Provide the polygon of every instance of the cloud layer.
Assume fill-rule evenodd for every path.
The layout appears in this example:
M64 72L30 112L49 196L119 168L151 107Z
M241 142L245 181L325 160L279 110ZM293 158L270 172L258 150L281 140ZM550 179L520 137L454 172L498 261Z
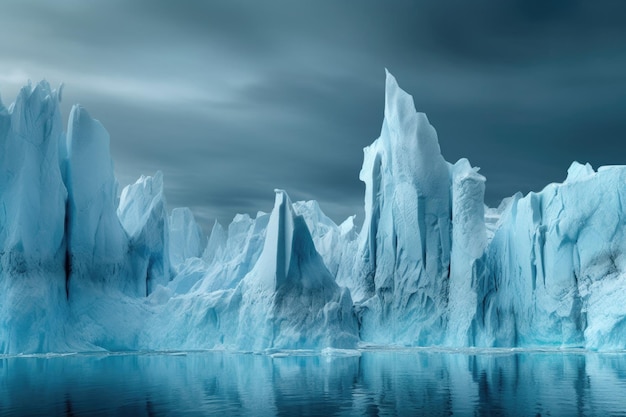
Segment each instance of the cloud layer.
M336 222L361 210L364 189L358 178L363 148L378 136L382 120L385 66L396 76L401 86L414 96L418 110L426 112L438 131L443 154L451 162L466 156L487 178L487 203L492 205L517 191L539 190L549 182L562 180L572 159L597 165L626 163L623 141L626 137L626 26L624 1L515 0L371 1L324 0L314 2L274 1L97 1L61 0L57 2L10 0L3 2L0 17L0 91L7 105L28 78L66 84L64 95L65 113L75 101L83 104L109 129L116 171L122 185L160 169L164 172L169 206L190 206L206 228L215 217L225 224L237 213L271 209L274 187L286 188L294 200L315 198Z

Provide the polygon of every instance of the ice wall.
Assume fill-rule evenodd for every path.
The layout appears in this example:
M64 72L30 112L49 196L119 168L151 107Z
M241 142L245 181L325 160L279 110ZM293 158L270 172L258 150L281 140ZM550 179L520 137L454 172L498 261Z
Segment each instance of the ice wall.
M117 214L129 238L129 253L131 260L132 276L137 278L139 286L138 291L148 295L159 285L167 285L171 277L169 244L170 244L168 217L165 198L163 192L163 174L159 171L152 177L142 175L134 184L130 184L122 190ZM141 277L145 277L142 283Z
M99 121L92 119L87 111L79 105L75 105L71 111L68 124L67 141L67 158L68 220L67 230L70 259L70 298L73 291L79 291L84 286L119 290L128 294L137 295L142 293L141 285L133 279L129 279L128 266L128 237L116 213L117 203L117 182L115 178L109 148L109 134Z
M596 173L589 167L574 162L569 170L567 180L562 184L551 184L539 193L530 193L524 197L517 195L503 215L500 226L487 250L487 272L484 282L483 296L478 298L476 343L488 346L577 346L608 349L626 347L626 299L622 290L626 284L626 217L622 203L626 195L626 167L601 167Z
M209 264L213 263L214 260L219 259L223 257L228 237L228 233L219 222L215 220L208 239L206 247L202 254L202 259Z
M141 246L152 255L160 251L154 237L168 230L154 218L159 216L166 220L161 186L157 198L150 200L145 193L138 192L124 201L122 212L135 214L135 218L126 223L129 233L124 230L117 215L117 187L109 151L109 137L105 129L80 106L74 106L70 115L67 134L63 134L63 125L59 109L60 94L44 81L34 86L28 85L22 89L15 103L8 108L0 106L0 353L22 353L109 349L128 349L136 346L137 328L145 317L141 299L146 296L146 273L138 273L132 268L144 261L144 254L136 249ZM164 263L162 275L164 284L169 277L169 267ZM166 264L169 257L161 257ZM162 236L159 242L167 244Z
M484 198L485 188L485 177L477 173L478 169L472 167L467 159L461 159L452 167L452 243L448 302L448 324L446 332L446 344L450 346L472 346L474 341L472 324L476 310L479 287L479 281L482 277L482 263L476 261L483 257L487 242L487 232L485 222Z
M366 342L420 345L442 343L446 324L451 238L450 166L441 155L435 130L429 123L425 114L416 112L410 95L400 89L394 77L387 71L384 119L380 137L364 151L364 161L360 177L366 184L365 215L353 276L358 280L353 287L353 298L360 302L361 336Z
M61 350L66 348L66 341L55 336L62 333L67 316L66 299L66 276L64 265L66 254L66 241L64 237L65 203L67 194L59 164L59 150L65 138L59 107L60 94L56 90L52 90L47 82L43 81L33 87L29 85L22 88L14 104L7 109L0 102L0 353Z
M200 257L204 248L202 240L202 231L196 222L193 214L189 208L185 207L181 208L174 208L169 218L169 256L173 267L178 268L186 259Z
M626 348L626 219L623 202L626 195L626 166L599 167L573 163L563 184L551 184L539 193L516 194L495 209L484 207L485 178L464 158L451 166L441 156L436 133L424 114L415 112L411 96L400 89L392 75L387 72L384 119L380 137L365 150L361 177L366 186L364 223L357 235L352 216L338 227L315 202L291 203L285 191L277 190L272 214L236 215L226 231L216 222L201 258L201 235L189 209L176 209L168 217L161 173L140 180L124 189L118 204L107 130L78 105L71 111L67 134L63 135L58 93L45 82L23 88L11 107L0 107L0 353L52 352L56 351L219 348L252 351L357 346L357 342L414 346L549 347Z

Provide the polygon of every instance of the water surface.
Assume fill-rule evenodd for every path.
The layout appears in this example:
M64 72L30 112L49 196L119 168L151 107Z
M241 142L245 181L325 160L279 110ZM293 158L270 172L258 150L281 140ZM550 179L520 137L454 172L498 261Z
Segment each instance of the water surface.
M441 350L363 350L360 356L275 356L213 352L170 354L156 353L145 354L75 355L58 357L0 357L0 416L36 416L124 415L145 416L177 415L266 416L391 416L395 415L476 416L486 415L541 416L626 415L626 354L605 354L578 352L540 352L500 351L455 353Z

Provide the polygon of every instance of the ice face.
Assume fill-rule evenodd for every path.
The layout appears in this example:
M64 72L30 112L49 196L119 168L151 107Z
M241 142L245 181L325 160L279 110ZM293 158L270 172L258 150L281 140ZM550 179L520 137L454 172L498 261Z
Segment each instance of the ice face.
M348 286L352 283L345 278L346 271L351 271L354 260L355 245L353 243L357 236L354 225L354 216L349 217L339 226L326 216L316 201L301 201L293 203L293 208L297 214L302 215L310 231L316 249L322 257L327 268L335 278L340 285Z
M477 302L476 260L483 256L487 243L487 232L485 224L484 204L485 178L477 173L478 169L472 167L467 159L461 159L452 167L452 244L450 270L447 339L446 344L453 346L471 346L473 341L471 324L474 318Z
M384 120L380 138L364 150L364 161L360 177L366 183L365 215L354 272L360 286L354 289L353 297L361 303L361 336L366 341L380 343L425 344L441 343L445 329L451 241L450 167L441 155L435 131L423 113L416 113L411 96L399 88L394 77L387 71Z
M123 189L117 211L118 216L129 238L129 251L134 277L145 277L144 288L140 288L147 296L159 285L167 285L171 276L169 243L170 245L168 218L166 204L163 192L163 174L159 171L152 177L141 176L136 183L129 185Z
M625 196L626 167L601 167L596 174L588 165L572 164L564 184L551 184L539 193L531 193L525 197L517 196L504 213L501 225L487 250L487 271L484 293L478 302L485 314L477 316L477 344L502 346L582 346L594 348L623 348L626 332L623 324L626 312L622 289L626 282L624 258L625 248L625 217L621 203Z
M196 258L201 256L203 248L202 235L202 231L196 222L193 214L189 208L174 208L169 218L169 256L173 267L177 268L189 258Z
M65 258L66 254L66 241L64 236L65 208L67 194L59 163L59 149L65 140L59 108L59 94L44 81L34 86L25 86L20 92L15 103L8 109L0 104L0 353L67 350L67 341L57 338L56 334L63 334L64 326L67 319Z
M563 184L551 184L539 193L515 194L496 209L484 206L485 180L464 158L451 165L442 158L435 131L424 114L415 112L411 96L400 89L392 75L387 72L384 120L380 137L365 149L361 179L366 183L365 218L360 233L356 233L353 216L337 226L314 201L291 203L285 191L277 190L272 214L237 215L226 230L216 222L203 253L201 233L189 209L175 209L168 217L161 173L140 179L123 190L118 204L107 130L78 105L71 111L67 134L63 135L58 94L45 82L23 88L13 106L0 108L0 353L154 349L201 349L220 348L240 350L354 348L359 341L378 344L469 346L545 347L580 346L596 349L626 349L626 217L624 213L626 166L593 168L574 161Z
M116 213L117 203L117 182L114 176L109 147L109 134L99 122L91 118L87 111L79 105L75 105L71 111L68 124L67 149L68 228L68 241L71 267L70 286L70 298L73 290L78 290L82 286L96 286L102 289L115 289L133 295L145 293L135 280L128 280L127 267L128 238Z
M217 220L215 221L208 240L207 245L202 254L202 259L206 261L209 264L213 263L214 260L222 259L223 255L227 242L228 234Z
M0 180L0 193L2 200L3 215L0 221L0 240L5 252L20 253L28 257L34 257L37 261L49 260L59 251L63 242L66 192L59 165L59 143L64 140L63 125L60 114L57 93L44 81L32 88L23 87L10 112L2 106L0 110L0 144L2 148Z

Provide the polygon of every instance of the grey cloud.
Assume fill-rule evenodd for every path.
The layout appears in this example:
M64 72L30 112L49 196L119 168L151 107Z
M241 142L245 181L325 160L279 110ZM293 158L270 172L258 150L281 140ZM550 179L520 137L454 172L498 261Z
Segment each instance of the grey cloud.
M236 213L271 209L274 187L286 188L294 199L318 199L323 209L336 221L362 211L364 185L358 180L363 148L379 135L383 112L384 66L393 72L402 87L414 96L417 110L426 112L439 134L443 154L451 162L465 156L487 176L487 202L492 205L516 191L538 190L551 181L561 181L572 159L597 165L624 162L621 144L626 133L623 113L626 108L626 53L621 40L626 38L624 1L515 0L369 1L224 1L95 1L61 0L57 2L7 0L0 16L0 90L5 103L10 101L27 77L67 83L63 107L66 115L72 102L80 102L109 129L117 176L123 185L161 168L164 173L169 206L190 205L208 232L213 217L226 224Z

